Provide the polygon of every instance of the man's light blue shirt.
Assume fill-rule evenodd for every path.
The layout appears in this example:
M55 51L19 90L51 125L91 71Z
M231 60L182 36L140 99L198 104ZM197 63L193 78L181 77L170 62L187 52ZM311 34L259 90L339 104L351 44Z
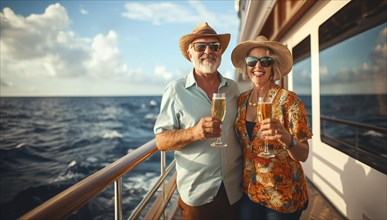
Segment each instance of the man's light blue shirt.
M177 185L180 196L185 203L192 206L198 206L211 202L216 195L223 180L230 204L233 204L241 198L242 194L240 187L242 179L242 151L234 131L234 123L237 112L237 98L239 94L239 89L235 81L225 78L218 73L220 80L218 91L226 94L226 115L222 127L222 139L229 145L224 148L214 148L209 145L216 139L210 139L194 142L182 149L175 151L177 178ZM155 134L168 130L178 130L192 127L198 123L202 117L211 116L211 101L200 87L198 87L192 70L186 77L177 80L170 83L166 88L163 95L160 109L160 113L154 127Z

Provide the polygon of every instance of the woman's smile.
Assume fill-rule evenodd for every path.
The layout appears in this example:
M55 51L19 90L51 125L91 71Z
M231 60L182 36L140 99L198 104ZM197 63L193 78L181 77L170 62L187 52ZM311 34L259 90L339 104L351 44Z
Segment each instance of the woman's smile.
M261 77L265 75L266 72L264 71L252 71L253 76L257 77Z

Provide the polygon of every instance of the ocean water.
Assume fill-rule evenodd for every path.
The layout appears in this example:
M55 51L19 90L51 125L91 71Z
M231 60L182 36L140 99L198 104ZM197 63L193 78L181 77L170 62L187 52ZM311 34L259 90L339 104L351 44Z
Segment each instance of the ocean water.
M0 203L1 219L15 219L30 210L81 180L106 166L154 138L153 125L158 114L161 96L150 96L146 97L73 97L1 98L0 107L0 192L1 196ZM150 187L157 179L160 174L160 155L156 153L144 163L123 177L123 217L128 216L141 200ZM114 189L112 185L93 201L81 209L72 219L114 219ZM167 154L168 160L174 156Z

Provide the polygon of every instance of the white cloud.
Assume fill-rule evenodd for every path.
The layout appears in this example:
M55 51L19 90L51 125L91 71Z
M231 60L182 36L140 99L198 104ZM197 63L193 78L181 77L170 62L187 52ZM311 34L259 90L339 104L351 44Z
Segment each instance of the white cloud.
M237 30L239 23L236 13L236 11L234 15L217 14L212 11L208 10L205 5L201 2L196 0L189 0L187 7L182 6L182 4L175 4L171 2L149 3L136 3L130 2L125 4L126 11L122 14L123 16L133 20L148 21L155 25L159 25L169 23L184 23L197 24L201 22L207 21L209 24L220 32L223 30ZM217 4L222 4L221 2Z
M81 8L80 11L81 14L86 15L88 14L88 11L85 9Z
M155 25L159 25L165 23L182 23L196 21L198 20L198 17L193 14L191 10L187 10L187 9L176 4L166 2L158 3L136 3L130 2L125 4L125 8L127 11L122 14L123 16L134 20L147 21L151 21Z
M1 54L2 72L2 76L6 76L12 74L19 74L27 76L57 76L76 75L83 71L83 70L73 63L88 58L87 49L84 44L88 40L76 38L74 33L62 31L67 28L70 23L66 10L59 4L53 4L48 7L42 15L33 14L27 17L23 17L15 14L10 8L3 9L3 13L0 13L1 30L0 50Z
M201 2L196 0L189 0L190 7L189 10L195 9L194 10L197 14L197 18L194 22L204 22L203 18L213 27L215 28L218 33L225 31L229 32L231 30L238 30L239 20L237 17L237 13L222 13L218 14L211 11ZM219 3L217 4L221 4L223 3Z
M166 67L161 65L156 65L158 66L155 66L154 72L154 76L158 78L159 77L160 77L164 80L162 81L169 81L173 79L174 75L174 74L168 71Z
M93 38L82 38L69 29L70 20L64 7L57 3L52 5L48 6L44 13L39 15L33 14L29 16L25 17L17 15L9 8L4 8L2 13L0 13L1 31L0 47L1 57L1 83L2 87L13 85L20 88L25 87L18 84L27 80L31 82L43 81L51 78L53 82L60 82L53 79L77 79L102 80L128 84L144 81L144 70L138 67L131 69L123 61L123 57L118 45L119 35L114 31L110 31L106 34L99 33ZM70 86L73 84L64 84L63 87Z
M378 41L377 39L376 45L371 56L373 61L375 65L375 72L382 74L384 73L385 74L387 70L386 66L387 54L387 45L386 41L387 37L387 27L386 27L382 29L378 36Z
M120 52L117 46L118 35L114 31L110 31L105 37L103 34L98 34L93 40L90 50L91 58L86 64L87 68L90 69L90 74L97 76L103 76L101 77L112 75L123 74L127 72L127 68L124 64L120 64Z
M194 11L196 11L198 13L199 17L203 17L206 18L209 23L218 23L215 15L209 11L207 9L201 2L193 0L189 0L191 1L188 1L191 7L190 10L194 9Z
M44 55L53 46L57 32L69 25L70 21L64 8L58 4L50 5L45 11L45 14L39 15L33 14L25 18L16 14L9 8L4 8L2 13L0 13L0 22L2 30L1 33L1 53L5 52L9 56L16 59L27 59L32 57Z

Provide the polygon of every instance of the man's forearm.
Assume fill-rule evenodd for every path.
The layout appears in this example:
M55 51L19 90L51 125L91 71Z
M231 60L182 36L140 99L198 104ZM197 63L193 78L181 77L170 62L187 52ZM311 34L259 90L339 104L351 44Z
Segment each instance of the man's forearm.
M220 137L221 133L220 125L221 121L218 120L209 116L208 117L204 117L194 126L190 128L179 130L168 130L158 134L156 134L156 142L158 149L162 151L173 150L179 150L185 147L189 144L195 141L208 139L209 138L213 138Z
M178 150L182 149L183 148L194 141L195 141L194 132L193 133L193 128L187 128L189 129L179 130L171 130L165 131L156 135L156 144L159 150L163 151Z

